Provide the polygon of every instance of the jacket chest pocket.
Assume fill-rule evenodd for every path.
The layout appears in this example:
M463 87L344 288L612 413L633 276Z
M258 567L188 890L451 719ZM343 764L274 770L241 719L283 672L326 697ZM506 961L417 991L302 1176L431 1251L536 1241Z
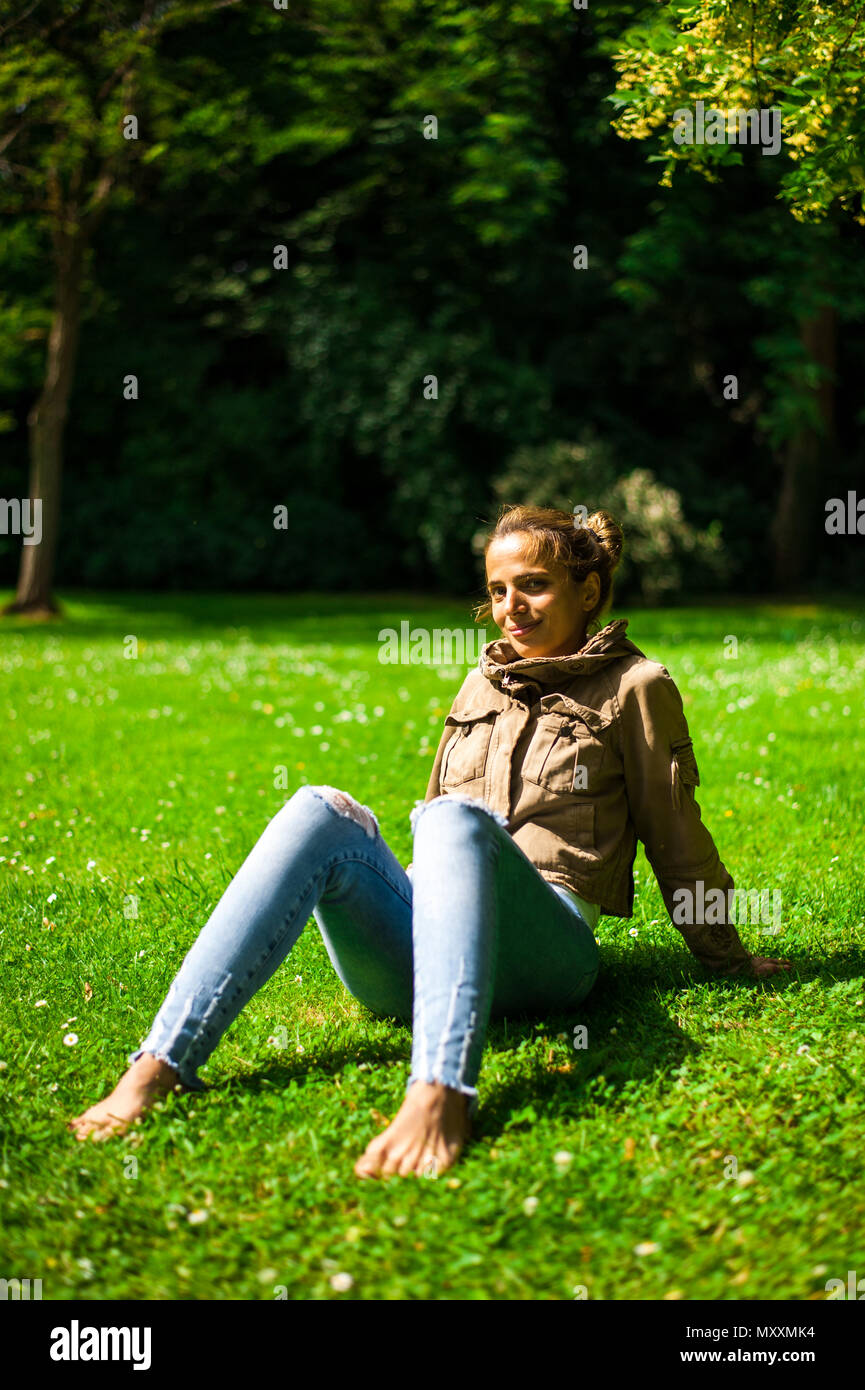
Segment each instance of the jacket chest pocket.
M479 716L475 713L450 714L445 723L453 726L453 734L444 751L439 779L441 787L453 787L484 778L496 714L493 710L485 715Z
M560 794L579 793L593 794L596 789L596 777L600 771L604 756L604 744L598 735L601 729L600 720L596 731L577 715L564 715L557 713L542 713L538 719L521 768L522 778L551 792Z

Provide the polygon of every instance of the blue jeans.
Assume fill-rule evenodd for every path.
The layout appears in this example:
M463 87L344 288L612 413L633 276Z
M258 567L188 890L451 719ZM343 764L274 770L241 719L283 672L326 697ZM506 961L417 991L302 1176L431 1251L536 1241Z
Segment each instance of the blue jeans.
M236 874L183 961L147 1037L129 1059L131 1063L147 1052L171 1064L186 1087L205 1089L195 1074L247 1002L286 958L312 914L336 972L348 991L376 1014L413 1022L411 1070L406 1090L417 1080L440 1082L468 1096L471 1115L478 1106L477 1080L489 1017L517 1013L564 1012L584 999L597 977L599 953L593 932L573 902L545 879L508 834L504 817L478 801L452 794L415 806L410 816L414 839L411 879L382 837L374 813L335 788L303 785L275 815Z

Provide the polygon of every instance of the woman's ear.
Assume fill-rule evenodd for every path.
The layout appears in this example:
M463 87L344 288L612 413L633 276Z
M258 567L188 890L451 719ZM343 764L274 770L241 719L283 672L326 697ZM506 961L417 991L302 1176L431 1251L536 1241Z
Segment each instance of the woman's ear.
M599 574L595 571L591 571L586 578L583 594L583 604L586 611L590 611L597 604L601 591Z

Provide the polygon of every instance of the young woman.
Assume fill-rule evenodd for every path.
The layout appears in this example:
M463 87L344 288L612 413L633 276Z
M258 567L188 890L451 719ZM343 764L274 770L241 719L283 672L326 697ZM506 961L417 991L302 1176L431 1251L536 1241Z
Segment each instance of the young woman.
M506 506L486 543L487 598L475 617L491 618L501 631L466 678L446 719L424 801L412 810L413 864L404 870L382 837L373 811L335 787L304 785L284 804L249 854L184 960L151 1028L114 1092L69 1123L77 1138L104 1138L124 1128L170 1088L204 1090L196 1074L239 1011L280 965L313 915L337 974L352 994L378 1015L413 1020L411 1068L403 1104L390 1125L372 1140L354 1167L358 1177L442 1172L456 1162L478 1104L477 1082L489 1017L522 1012L568 1012L586 997L599 971L595 929L600 913L631 917L634 894L632 868L638 839L643 842L671 916L697 959L722 974L770 975L790 964L749 955L725 911L733 885L693 798L699 776L679 693L666 668L650 661L625 637L626 619L587 635L608 602L624 538L609 512L598 512L580 526L567 511Z

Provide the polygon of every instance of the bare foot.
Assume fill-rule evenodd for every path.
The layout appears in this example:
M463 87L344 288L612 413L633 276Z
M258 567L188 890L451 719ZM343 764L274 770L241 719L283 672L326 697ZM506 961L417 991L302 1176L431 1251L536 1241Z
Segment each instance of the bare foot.
M470 1132L471 1124L468 1114L469 1097L443 1084L415 1081L409 1089L398 1113L388 1127L371 1141L353 1169L358 1177L426 1175L436 1177L455 1163Z
M130 1067L109 1096L89 1108L67 1124L67 1128L80 1142L90 1138L101 1141L125 1130L129 1124L160 1098L179 1085L179 1076L174 1068L146 1052Z

